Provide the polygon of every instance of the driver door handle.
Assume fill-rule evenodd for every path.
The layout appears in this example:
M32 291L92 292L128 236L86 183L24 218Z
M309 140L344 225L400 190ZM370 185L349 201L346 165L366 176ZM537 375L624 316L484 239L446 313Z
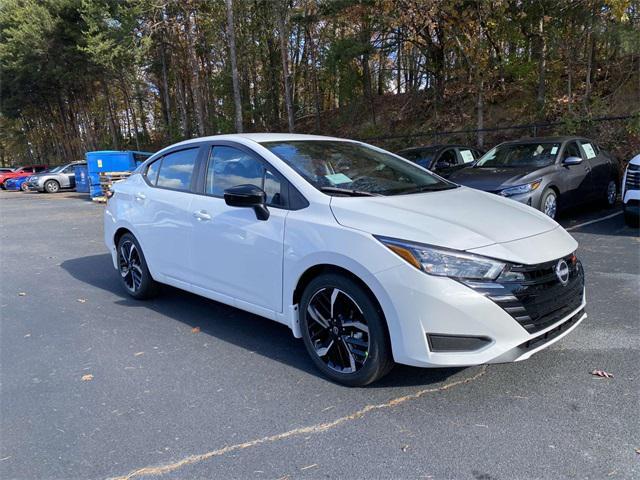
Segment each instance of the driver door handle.
M147 196L142 193L136 193L135 195L135 199L141 201L145 200Z
M193 216L199 221L210 221L212 217L211 216L207 211L203 210L199 210L194 212L193 211Z

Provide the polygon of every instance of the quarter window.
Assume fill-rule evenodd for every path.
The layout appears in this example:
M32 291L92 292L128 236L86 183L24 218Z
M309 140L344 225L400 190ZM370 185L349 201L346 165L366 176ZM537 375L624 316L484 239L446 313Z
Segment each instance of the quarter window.
M234 147L222 146L215 146L211 152L208 163L205 191L207 194L222 197L226 189L239 185L246 184L257 186L265 191L268 205L277 206L283 206L284 202L281 181L264 163L252 155Z
M150 164L147 168L145 175L147 179L151 184L155 186L158 174L158 172L161 162L161 160L157 160Z
M162 158L157 177L156 185L160 187L183 191L189 191L198 152L198 148L183 150L167 154ZM154 162L149 168L147 175L149 176L152 167L159 162Z

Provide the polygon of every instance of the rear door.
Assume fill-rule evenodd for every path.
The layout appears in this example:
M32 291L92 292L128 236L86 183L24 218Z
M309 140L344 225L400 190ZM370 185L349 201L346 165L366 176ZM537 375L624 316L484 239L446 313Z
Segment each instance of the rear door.
M214 144L210 147L202 174L204 180L200 194L195 196L191 205L193 234L192 247L193 285L209 296L261 314L282 311L282 286L283 252L285 221L287 216L288 182L269 164L247 147L234 144ZM242 184L255 185L265 190L270 217L266 220L258 220L253 209L227 206L223 197L225 189Z
M131 218L135 225L144 254L152 272L161 274L171 283L181 282L188 284L191 272L190 247L193 226L191 220L191 203L193 199L192 189L196 178L194 174L200 148L199 146L188 146L177 150L173 150L148 165L143 174L144 181L139 181L133 191Z

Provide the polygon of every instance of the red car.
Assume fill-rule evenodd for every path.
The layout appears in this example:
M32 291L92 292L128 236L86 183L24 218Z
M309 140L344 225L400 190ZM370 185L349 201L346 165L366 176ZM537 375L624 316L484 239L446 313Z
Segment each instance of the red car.
M47 169L47 166L43 165L32 165L28 166L24 166L18 167L11 171L0 171L0 187L6 190L4 182L10 178L15 178L29 176L35 173L41 172Z

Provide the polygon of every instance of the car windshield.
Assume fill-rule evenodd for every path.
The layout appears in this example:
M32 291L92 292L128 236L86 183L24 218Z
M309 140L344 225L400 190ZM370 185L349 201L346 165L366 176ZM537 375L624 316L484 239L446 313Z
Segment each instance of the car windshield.
M304 140L296 141L265 142L261 144L284 161L316 188L330 195L392 195L416 193L456 188L456 185L439 178L412 164L385 152L361 144L344 141Z
M504 144L493 148L479 159L474 168L504 168L533 167L542 167L553 163L557 157L561 144L550 142L546 143L540 142L532 143Z

